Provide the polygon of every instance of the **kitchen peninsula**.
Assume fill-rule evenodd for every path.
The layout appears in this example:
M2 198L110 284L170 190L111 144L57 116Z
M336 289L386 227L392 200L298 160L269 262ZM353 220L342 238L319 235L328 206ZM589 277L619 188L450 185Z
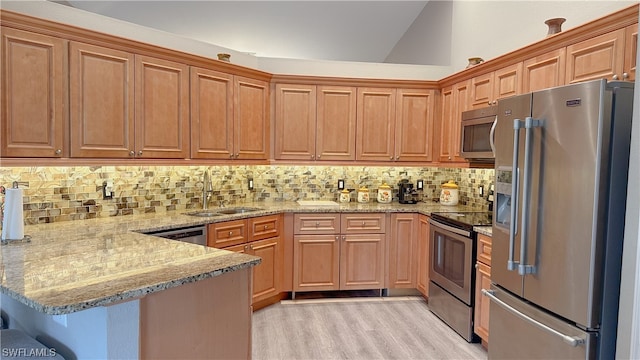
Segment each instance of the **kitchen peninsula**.
M140 228L188 225L192 218L182 215L138 216L133 219L112 218L29 226L25 232L32 237L30 242L13 242L2 246L0 260L3 317L33 333L42 334L60 344L59 353L64 354L65 347L78 358L156 358L160 356L178 358L248 358L251 351L251 268L261 261L257 257L165 239L133 232Z

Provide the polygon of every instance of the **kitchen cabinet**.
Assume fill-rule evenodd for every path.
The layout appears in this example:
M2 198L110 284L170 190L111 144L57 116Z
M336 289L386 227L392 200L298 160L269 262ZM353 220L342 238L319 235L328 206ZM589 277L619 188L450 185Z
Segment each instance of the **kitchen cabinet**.
M135 143L134 112L134 85L135 61L132 53L71 41L69 65L70 91L71 157L125 157L134 156L130 153L136 150Z
M432 161L433 141L434 136L433 127L435 103L435 90L407 89L398 88L397 93L395 124L395 161Z
M281 236L282 228L282 214L215 223L208 225L208 246L214 247L236 252L258 256L262 258L261 263L253 268L253 279L252 304L277 295L281 292L282 286L284 266L284 244Z
M385 161L395 160L394 147L395 132L396 98L396 89L390 88L358 88L357 95L357 131L356 160Z
M548 52L528 59L523 62L523 93L526 93L548 88L564 85L566 68L566 48L560 48Z
M344 214L330 213L324 214L314 213L294 215L294 264L293 285L294 291L349 290L364 289L384 289L385 219L385 215L380 213L362 213Z
M191 83L190 87L191 130L190 134L191 144L191 158L206 159L267 159L269 143L268 100L268 86L266 82L203 68L191 67L190 71Z
M625 29L620 29L584 41L569 45L566 49L567 59L567 64L565 84L569 84L591 80L600 79L623 79L623 73L628 74L624 69L625 33Z
M59 38L9 28L1 26L2 50L1 72L2 84L0 152L2 157L44 157L51 158L68 156L70 149L66 146L67 136L66 94L67 90L66 72L67 50L67 41Z
M356 144L356 87L285 84L276 84L275 147L275 158L283 160L354 160Z
M495 106L498 100L522 93L522 71L523 65L520 61L519 63L505 67L495 71L475 77L471 80L471 101L470 108L475 109L490 106Z
M132 157L141 158L189 158L189 86L188 67L181 63L75 42L70 42L70 87L71 157L118 158Z
M637 58L638 36L638 23L630 26L626 27L625 32L625 58L623 72L623 79L625 78L624 74L626 71L627 75L626 80L631 81L635 81Z
M492 241L491 237L482 234L478 234L477 239L477 251L476 274L475 304L474 321L474 331L482 340L482 345L487 349L489 341L489 299L481 294L482 289L490 290L491 282L491 249Z
M466 80L452 86L444 88L441 93L441 112L439 128L440 132L440 139L438 160L441 162L465 162L464 158L460 157L461 140L460 137L462 112L468 110L468 99L470 88L470 81Z
M389 288L417 288L418 256L419 230L418 215L411 213L395 213L391 215L391 226L389 240L389 253L388 257L389 279Z
M428 298L430 256L429 252L430 246L430 230L429 217L425 215L418 215L418 249L417 253L418 257L417 287L417 288L424 297Z

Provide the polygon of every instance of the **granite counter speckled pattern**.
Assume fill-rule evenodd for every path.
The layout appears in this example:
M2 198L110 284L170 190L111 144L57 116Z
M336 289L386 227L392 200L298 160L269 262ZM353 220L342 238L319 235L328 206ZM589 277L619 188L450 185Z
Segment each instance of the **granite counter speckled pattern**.
M259 264L261 258L140 234L146 232L287 212L416 212L428 215L432 212L470 210L470 208L445 206L433 203L406 204L352 203L335 206L301 206L293 202L255 203L261 210L250 213L201 218L180 213L162 214L147 214L124 217L90 219L79 222L65 222L25 226L25 233L32 237L31 243L15 242L0 246L0 291L5 294L41 312L48 314L64 314L133 299L155 292Z

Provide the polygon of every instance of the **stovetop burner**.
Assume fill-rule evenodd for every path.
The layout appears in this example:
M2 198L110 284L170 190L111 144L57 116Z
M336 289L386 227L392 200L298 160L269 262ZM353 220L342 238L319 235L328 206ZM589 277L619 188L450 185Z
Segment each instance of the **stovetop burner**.
M445 224L467 230L471 232L474 226L488 226L492 225L492 212L484 211L479 211L475 212L437 212L431 213L432 219Z

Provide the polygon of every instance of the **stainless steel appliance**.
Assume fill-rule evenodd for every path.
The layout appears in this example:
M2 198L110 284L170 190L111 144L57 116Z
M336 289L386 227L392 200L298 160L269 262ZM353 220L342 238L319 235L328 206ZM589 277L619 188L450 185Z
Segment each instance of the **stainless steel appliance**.
M146 234L184 242L207 246L206 226L196 226L194 227L189 227L176 229L151 232L146 233Z
M502 100L499 104L496 133L495 184L496 200L493 225L491 290L482 292L491 299L489 332L490 336L489 359L614 359L617 323L633 96L633 83L599 80L539 91Z
M475 274L474 267L475 261L476 233L472 230L475 225L491 225L491 212L437 212L431 214L430 225L430 264L429 275L430 279L429 288L429 309L465 339L470 342L475 340L473 332L473 312L475 288Z
M496 123L496 105L490 107L466 111L462 113L461 126L461 156L472 161L485 162L492 162L495 156L493 143Z

